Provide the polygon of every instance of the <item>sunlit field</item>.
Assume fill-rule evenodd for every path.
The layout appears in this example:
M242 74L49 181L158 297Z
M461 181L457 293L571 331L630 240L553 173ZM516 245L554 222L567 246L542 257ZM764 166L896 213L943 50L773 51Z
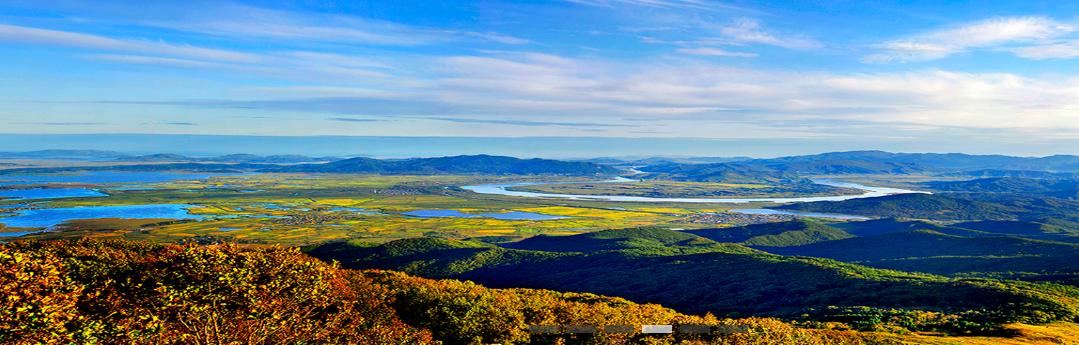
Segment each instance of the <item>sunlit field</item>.
M664 225L674 228L701 227L680 221L688 214L724 211L722 207L700 205L607 203L592 201L529 199L481 195L458 189L460 185L509 181L528 181L529 177L471 176L392 176L344 174L246 174L214 177L204 180L185 180L141 185L137 188L101 188L109 197L64 199L40 204L47 208L153 204L190 204L189 212L202 218L189 220L139 219L98 219L73 221L60 226L60 230L28 236L32 238L120 238L166 242L177 242L203 237L257 244L303 245L328 241L354 239L376 243L412 237L478 238L500 242L538 235L567 235L604 229ZM507 220L484 217L467 218L461 217L423 218L403 214L414 210L456 210L467 214L524 212L563 217L549 220ZM4 231L26 230L8 228Z

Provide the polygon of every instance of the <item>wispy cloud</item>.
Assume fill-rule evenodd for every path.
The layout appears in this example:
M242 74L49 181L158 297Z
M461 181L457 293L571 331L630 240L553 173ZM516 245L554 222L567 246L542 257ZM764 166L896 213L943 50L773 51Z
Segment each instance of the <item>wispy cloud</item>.
M332 118L328 118L328 120L342 122L363 122L361 123L377 122L382 121L377 119L355 118L338 117L334 117Z
M716 1L698 0L566 0L570 2L589 6L606 7L613 7L622 5L661 8L703 9L718 8L733 8L733 6Z
M538 121L516 120L492 119L459 118L447 117L419 117L424 119L462 123L487 124L513 125L516 126L551 126L592 128L621 127L640 127L636 125L605 123L567 122Z
M750 58L759 56L755 53L729 51L724 49L708 47L701 47L697 48L681 48L676 51L681 53L693 55L707 56L728 57L737 57Z
M771 32L766 31L762 26L759 21L749 18L741 18L736 20L731 24L723 27L719 30L722 35L733 43L740 44L760 44L776 46L791 49L813 49L820 48L822 44L812 39L790 35L781 36Z
M190 45L172 44L161 41L126 39L119 39L96 35L73 32L44 29L22 26L0 24L0 40L12 42L52 45L113 51L127 51L195 58L214 61L251 62L259 60L256 55L233 51L199 47Z
M963 24L927 32L909 37L887 41L873 46L879 51L867 56L862 60L873 63L922 61L933 60L976 49L995 48L1013 52L1020 57L1033 58L1049 58L1067 56L1072 54L1068 45L1051 44L1050 40L1075 31L1074 26L1056 21L1046 17L1031 16L1027 17L1001 17Z
M239 5L220 5L197 11L185 12L181 18L170 20L146 20L140 24L217 36L250 39L268 38L291 41L303 41L351 43L392 46L412 46L438 44L471 39L504 44L526 44L529 40L492 32L473 32L421 27L353 16L305 12L291 12Z
M1020 57L1035 60L1064 59L1071 59L1079 57L1079 38L1058 42L1034 45L1024 47L1014 48L1011 52Z
M111 54L91 54L86 57L92 59L122 63L129 64L153 65L192 68L218 68L227 67L227 65L213 62L188 59L174 58L153 56L133 55Z
M46 121L44 122L9 122L12 124L36 125L55 126L90 126L103 125L106 123L100 122L77 122L55 121Z

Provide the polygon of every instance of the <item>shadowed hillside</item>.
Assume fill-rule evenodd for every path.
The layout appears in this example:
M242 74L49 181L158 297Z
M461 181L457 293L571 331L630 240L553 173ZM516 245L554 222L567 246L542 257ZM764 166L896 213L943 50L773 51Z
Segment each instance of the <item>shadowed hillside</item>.
M748 246L775 247L803 245L811 243L849 238L853 236L841 230L813 220L799 219L783 222L756 224L738 227L711 229L687 230L686 232L720 242L728 242L741 243Z
M554 252L512 249L468 242L409 238L374 247L350 247L346 242L314 247L309 253L317 257L339 259L348 267L393 269L431 277L462 278L497 287L525 287L588 292L621 296L637 302L656 302L690 313L710 312L728 316L769 315L793 317L814 308L833 306L898 309L913 313L919 310L934 310L954 313L969 326L980 329L1004 322L1021 320L1042 322L1057 318L1072 320L1076 317L1075 291L1044 290L1034 285L1017 282L1004 283L974 280L954 280L940 277L879 270L822 259L784 257L755 251L732 251L721 246L713 250L687 254L690 250L644 250L635 244L630 250L610 250L588 254L563 251ZM585 238L586 248L615 248L602 238L621 238L614 242L651 243L656 246L679 246L679 241L699 250L697 243L681 236L650 231L641 240L629 240L607 232L598 239ZM521 245L528 248L558 247L555 237ZM908 326L914 328L947 329L958 324L928 323Z

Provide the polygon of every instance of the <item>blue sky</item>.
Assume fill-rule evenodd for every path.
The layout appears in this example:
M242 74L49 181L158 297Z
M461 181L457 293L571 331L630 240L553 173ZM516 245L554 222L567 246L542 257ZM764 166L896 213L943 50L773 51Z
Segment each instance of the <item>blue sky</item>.
M790 143L799 151L837 148L1020 153L1025 154L1079 153L1079 3L1056 1L887 2L813 1L594 0L495 2L428 1L170 2L0 1L0 132L21 134L128 133L292 136L340 135L357 136L702 138Z

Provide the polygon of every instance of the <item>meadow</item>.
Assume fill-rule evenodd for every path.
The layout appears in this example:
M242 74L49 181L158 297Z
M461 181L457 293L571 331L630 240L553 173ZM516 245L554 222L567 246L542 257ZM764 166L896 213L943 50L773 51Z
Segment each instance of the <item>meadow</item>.
M29 238L118 238L159 242L181 242L194 239L292 245L305 245L340 240L355 240L377 244L397 239L418 237L469 238L493 242L505 242L538 235L568 235L605 229L657 225L673 228L694 228L706 225L686 222L686 215L726 211L724 206L710 205L553 200L475 194L457 188L461 185L529 181L537 177L427 175L393 176L353 174L239 174L196 179L129 185L101 185L94 187L110 196L93 198L68 198L34 203L34 207L47 208L158 204L188 204L190 213L202 218L183 220L153 219L99 219L70 221L51 231L34 234ZM469 214L523 212L564 217L550 220L514 220L474 217L423 218L402 214L418 210L454 210ZM579 182L582 178L544 176L544 180ZM30 229L7 228L2 231L25 231Z

